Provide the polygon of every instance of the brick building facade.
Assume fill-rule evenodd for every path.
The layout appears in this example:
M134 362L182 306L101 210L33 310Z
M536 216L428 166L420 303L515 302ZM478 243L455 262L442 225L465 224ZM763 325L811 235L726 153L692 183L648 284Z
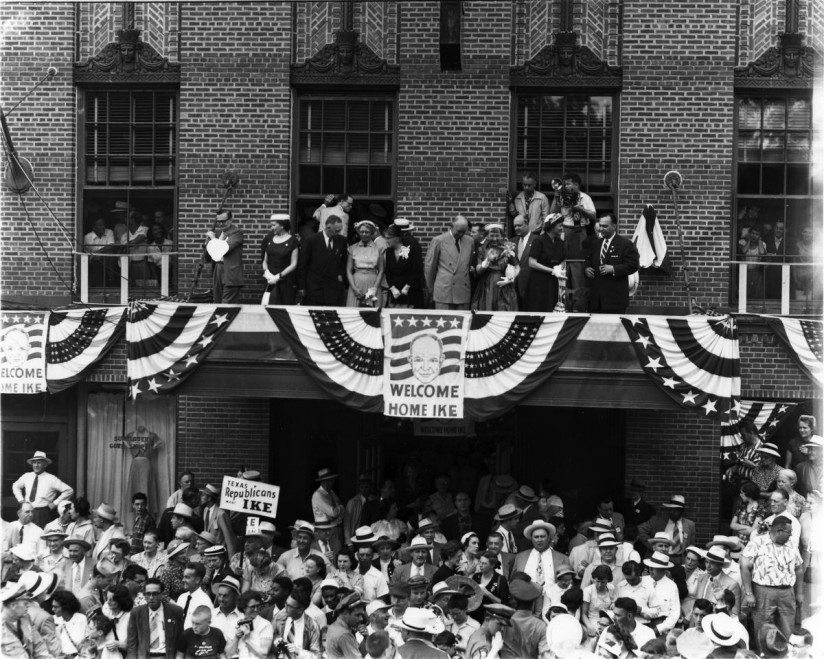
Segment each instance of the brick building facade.
M77 248L95 211L110 213L121 198L173 216L175 263L172 291L184 297L196 271L202 238L223 195L220 175L233 169L241 181L226 197L247 236L244 303L257 304L263 287L255 252L272 212L289 211L298 223L329 193L352 192L356 199L355 217L409 217L423 243L438 235L457 211L479 224L506 217L506 191L516 192L524 169L539 170L538 188L550 193L550 179L580 168L599 210L615 209L629 235L644 204L657 207L674 265L672 276L645 273L630 311L681 315L687 307L681 271L688 257L695 298L718 309L738 309L736 254L741 212L753 202L773 214L780 197L789 236L799 238L805 222L821 227L821 181L808 172L804 190L741 187L746 166L742 103L801 102L798 122L762 127L796 140L794 156L783 156L789 185L813 159L808 141L806 160L798 144L812 137L812 115L821 111L813 96L812 76L824 51L824 18L811 1L723 0L682 2L601 0L497 0L394 2L3 3L2 100L18 152L33 161L38 192L55 216L31 192L21 199L2 189L2 290L4 305L51 307L77 300L81 282ZM176 395L174 471L188 468L212 482L244 465L292 488L284 512L305 515L310 475L328 461L341 470L344 491L352 490L359 470L389 466L413 430L331 403L296 367L214 360ZM616 498L631 475L648 479L652 502L684 491L703 541L719 527L718 423L680 409L631 378L641 393L633 404L620 403L620 417L597 419L620 424L613 446L604 445L603 462L615 466L608 488ZM588 439L576 426L574 413L612 405L610 376L592 369L572 395L551 387L530 402L520 420L484 425L477 435L520 480L540 478L522 451L535 451L545 461L565 452L563 438L538 449L530 443L556 411L575 441ZM123 419L130 419L125 394L125 345L118 345L67 398L44 397L40 408L4 396L4 423L33 431L48 417L72 448L59 469L83 491L89 475L103 466L88 463L90 395L123 392ZM799 411L818 412L822 395L757 316L740 317L743 398L800 402ZM143 160L132 149L129 179L117 179L123 154L115 150L113 99L126 93L137 108L145 94L154 93L153 140L145 160L152 173L137 179ZM133 71L116 53L122 28L140 29L138 65ZM674 168L684 176L677 198L684 248L679 246L672 195L661 181ZM302 419L327 406L347 428ZM12 112L8 111L51 66L59 71ZM791 300L794 314L821 313L809 296ZM766 142L761 148L762 184L774 172ZM763 297L751 311L779 312L779 301ZM336 122L338 111L366 126L355 131ZM781 59L794 46L801 53L794 69ZM310 453L300 444L308 437L319 449ZM353 47L352 63L341 57L346 44ZM537 133L533 117L549 117ZM557 121L548 108L564 108Z

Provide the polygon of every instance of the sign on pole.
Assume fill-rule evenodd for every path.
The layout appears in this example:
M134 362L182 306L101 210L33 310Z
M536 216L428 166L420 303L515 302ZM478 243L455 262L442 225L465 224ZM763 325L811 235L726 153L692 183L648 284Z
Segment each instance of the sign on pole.
M221 495L221 508L228 510L276 518L280 487L276 486L229 476L224 476Z

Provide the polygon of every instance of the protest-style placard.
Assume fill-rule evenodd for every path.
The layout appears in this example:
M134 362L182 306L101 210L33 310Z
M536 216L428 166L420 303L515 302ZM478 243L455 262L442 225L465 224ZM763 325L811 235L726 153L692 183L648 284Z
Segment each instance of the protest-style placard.
M263 483L228 476L224 476L221 494L220 505L222 509L275 518L277 515L280 487Z

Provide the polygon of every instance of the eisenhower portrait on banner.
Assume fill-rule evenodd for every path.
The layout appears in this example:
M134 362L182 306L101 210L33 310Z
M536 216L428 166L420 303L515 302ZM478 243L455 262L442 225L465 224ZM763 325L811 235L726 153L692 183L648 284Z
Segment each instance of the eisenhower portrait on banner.
M422 383L427 384L434 382L439 376L444 359L443 341L434 333L428 333L416 337L409 346L409 360L414 377Z

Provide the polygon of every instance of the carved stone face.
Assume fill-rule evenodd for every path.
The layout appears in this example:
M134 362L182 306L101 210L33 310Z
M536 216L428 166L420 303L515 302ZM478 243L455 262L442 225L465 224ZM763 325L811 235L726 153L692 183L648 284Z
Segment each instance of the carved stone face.
M572 46L561 46L559 49L559 63L562 70L571 70L573 64L574 50Z
M126 42L120 44L120 50L123 62L125 63L132 64L135 59L135 44Z
M352 44L347 43L339 45L339 62L342 68L348 69L352 67L354 56L354 48Z
M785 73L792 75L797 74L800 56L800 49L793 47L791 47L784 50L783 54Z

